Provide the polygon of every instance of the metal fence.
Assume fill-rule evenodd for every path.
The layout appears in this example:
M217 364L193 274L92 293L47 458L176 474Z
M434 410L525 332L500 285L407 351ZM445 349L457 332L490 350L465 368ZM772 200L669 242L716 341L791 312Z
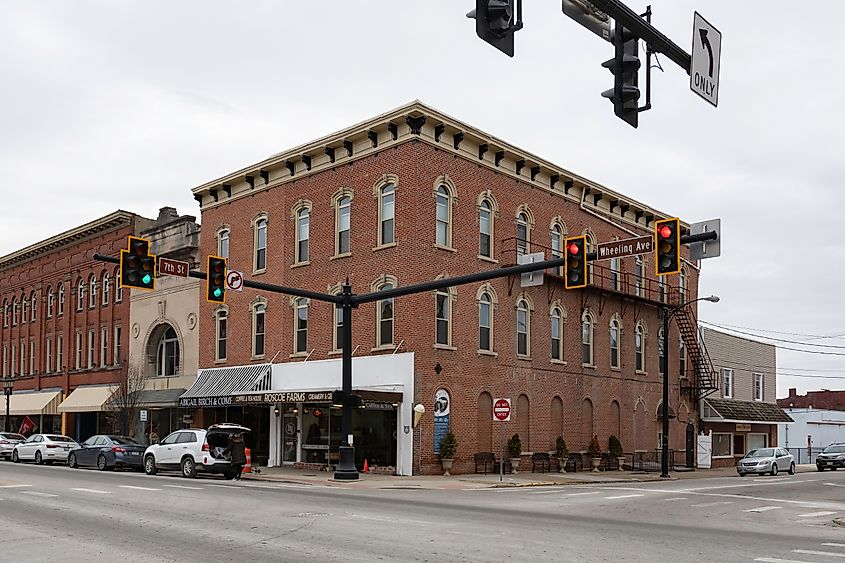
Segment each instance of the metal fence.
M818 448L785 448L788 452L794 456L796 464L815 464L817 455L825 448L820 447Z

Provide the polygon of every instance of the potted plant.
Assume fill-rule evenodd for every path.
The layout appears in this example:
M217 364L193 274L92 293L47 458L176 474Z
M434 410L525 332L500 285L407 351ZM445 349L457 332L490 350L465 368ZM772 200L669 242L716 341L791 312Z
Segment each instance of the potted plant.
M568 457L568 449L565 441L562 436L558 436L556 440L555 449L556 457L558 458L560 467L559 470L560 473L565 473L565 467Z
M588 452L591 458L592 472L598 472L601 461L602 450L596 435L594 435L590 443L588 448Z
M617 458L618 470L623 472L623 467L625 460L623 453L623 449L620 440L614 435L609 436L608 450L611 456Z
M451 431L448 431L440 442L440 456L442 467L444 471L444 476L450 476L450 472L457 449L457 441L454 435Z
M508 452L510 456L513 473L517 473L521 454L521 441L518 434L514 434L508 441L507 444Z

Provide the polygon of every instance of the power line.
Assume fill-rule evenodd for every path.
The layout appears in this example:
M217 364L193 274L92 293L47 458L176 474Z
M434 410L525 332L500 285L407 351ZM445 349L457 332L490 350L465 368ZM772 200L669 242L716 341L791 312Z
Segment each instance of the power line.
M834 345L816 344L786 339L764 336L730 328L718 324L700 320L700 323L712 326L729 330L737 333L756 337L761 339L800 345L838 349L845 349L845 346Z
M715 323L706 323L725 328L751 330L761 332L795 336L800 336L808 338L826 339L831 338L840 338L845 337L845 334L831 335L815 335L799 333L787 332L756 328L752 327L746 327L735 325L719 325ZM699 322L705 322L704 320Z

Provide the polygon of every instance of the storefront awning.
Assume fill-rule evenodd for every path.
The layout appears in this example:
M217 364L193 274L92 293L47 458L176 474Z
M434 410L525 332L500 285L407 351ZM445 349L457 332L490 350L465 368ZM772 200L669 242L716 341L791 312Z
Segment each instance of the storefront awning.
M186 390L183 388L174 388L172 389L142 390L138 392L137 403L138 407L173 407L177 406L180 396L184 394Z
M10 416L39 415L53 415L57 414L57 409L61 401L61 390L52 390L53 391L30 392L32 393L22 392L13 393L10 397ZM5 409L2 409L2 414L5 414Z
M98 412L103 411L106 403L112 396L116 390L115 386L108 385L104 386L81 386L76 388L61 404L58 408L59 413Z
M783 410L775 404L756 401L747 401L728 399L705 398L702 414L702 420L706 422L766 423L772 424L777 423L790 423L795 421Z
M253 392L268 391L271 387L271 364L256 364L252 365L206 369L200 370L195 383L179 399L179 405L183 407L226 406L231 403L231 397L235 395Z

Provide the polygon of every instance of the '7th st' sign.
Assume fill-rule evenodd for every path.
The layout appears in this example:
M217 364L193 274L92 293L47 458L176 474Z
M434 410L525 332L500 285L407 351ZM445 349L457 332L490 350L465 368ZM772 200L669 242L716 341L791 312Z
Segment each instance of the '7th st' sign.
M597 260L609 259L628 256L651 253L654 251L654 238L652 234L646 236L598 244L597 255Z

